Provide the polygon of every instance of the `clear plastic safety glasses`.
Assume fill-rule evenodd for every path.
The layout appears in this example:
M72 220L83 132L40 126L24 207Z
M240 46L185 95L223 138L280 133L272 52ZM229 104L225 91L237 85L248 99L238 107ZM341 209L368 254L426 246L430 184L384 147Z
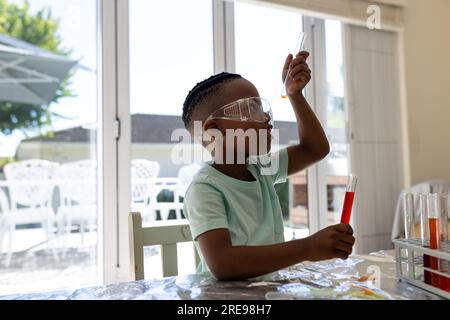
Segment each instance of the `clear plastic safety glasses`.
M239 121L262 123L267 123L273 126L273 120L272 111L269 103L266 99L258 97L249 97L251 98L246 98L235 101L224 106L212 113L206 120L215 119L225 119Z

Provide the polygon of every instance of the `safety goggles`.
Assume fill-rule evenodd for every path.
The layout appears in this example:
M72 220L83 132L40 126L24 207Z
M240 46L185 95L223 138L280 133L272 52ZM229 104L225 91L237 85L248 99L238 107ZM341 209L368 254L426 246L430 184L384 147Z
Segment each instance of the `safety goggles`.
M215 119L224 119L247 122L267 123L273 126L273 120L272 111L269 103L266 99L258 97L251 97L237 100L222 107L211 114L206 120Z

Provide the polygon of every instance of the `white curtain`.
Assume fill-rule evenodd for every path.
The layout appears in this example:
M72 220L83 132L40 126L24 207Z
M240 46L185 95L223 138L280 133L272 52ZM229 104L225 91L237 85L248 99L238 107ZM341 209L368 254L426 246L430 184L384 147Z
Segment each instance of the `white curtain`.
M392 247L391 234L397 200L403 186L403 158L399 80L399 74L398 35L394 32L372 30L356 26L346 26L347 44L348 51L346 57L349 91L348 98L349 129L350 137L351 170L359 176L354 211L354 227L357 240L356 249L357 253L366 253Z

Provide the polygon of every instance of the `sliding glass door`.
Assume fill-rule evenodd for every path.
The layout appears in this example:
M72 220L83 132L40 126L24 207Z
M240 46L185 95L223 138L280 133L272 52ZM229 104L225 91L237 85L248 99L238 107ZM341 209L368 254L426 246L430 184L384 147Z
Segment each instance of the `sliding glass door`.
M100 100L102 89L100 82L101 49L99 43L100 3L92 0L35 0L31 1L8 0L4 2L0 14L0 295L91 285L101 282L101 258L99 224L101 213L101 186L98 182L102 175L102 164L98 156L99 142L102 136L101 123L98 113L102 110Z
M131 129L130 190L130 206L132 211L140 212L145 226L165 226L178 223L187 223L182 209L184 195L193 176L201 165L201 159L196 162L193 155L185 159L180 159L173 153L175 146L181 147L178 138L174 139L173 134L184 127L181 117L184 99L195 84L211 76L214 72L212 0L180 0L160 1L134 0L129 2L130 104L129 108ZM145 278L162 277L161 254L161 246L147 247L144 253ZM195 273L194 252L192 243L178 244L179 274ZM192 150L201 152L202 148L199 144L193 145L188 141L183 141L182 149L188 154Z

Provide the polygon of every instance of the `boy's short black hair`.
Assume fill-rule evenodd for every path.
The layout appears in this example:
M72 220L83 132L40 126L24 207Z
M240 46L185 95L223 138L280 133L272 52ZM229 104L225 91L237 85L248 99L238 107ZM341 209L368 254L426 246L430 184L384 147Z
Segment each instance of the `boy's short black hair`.
M194 111L205 99L212 97L220 90L223 85L229 82L242 78L242 76L238 74L223 72L218 74L214 75L203 81L196 84L192 90L188 94L184 102L183 107L182 119L186 128L189 129L192 124L192 118Z

